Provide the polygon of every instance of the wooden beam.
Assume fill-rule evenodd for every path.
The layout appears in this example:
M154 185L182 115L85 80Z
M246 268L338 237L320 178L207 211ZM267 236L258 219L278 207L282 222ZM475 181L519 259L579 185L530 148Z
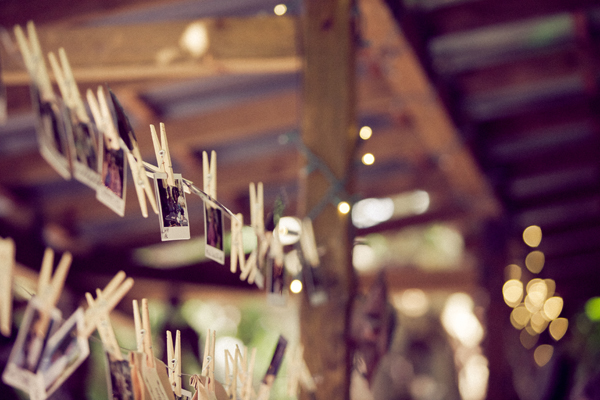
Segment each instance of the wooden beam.
M149 79L189 78L228 73L268 73L298 71L301 65L296 42L296 21L295 17L260 16L249 18L222 18L124 25L118 27L110 26L42 26L37 29L43 52L56 52L60 47L64 47L78 82L116 82ZM29 82L18 52L9 54L4 51L0 54L3 64L3 79L6 85L23 85ZM191 26L198 31L198 40L205 40L206 50L195 53L181 42Z
M352 163L357 135L356 122L353 13L353 2L341 0L309 0L304 3L303 38L305 62L304 80L302 139L307 148L326 165L338 180L342 180L352 173ZM327 249L320 266L327 278L329 302L318 306L311 306L306 299L301 306L301 340L304 344L306 361L312 374L324 378L317 386L315 399L348 399L353 352L347 338L351 305L353 300L355 281L351 260L351 247L348 215L340 215L334 205L329 204L323 210L312 217L317 244ZM328 181L322 171L316 170L301 180L301 198L305 203L299 215L310 215L326 195L334 183Z
M402 33L396 25L388 9L381 0L359 0L362 19L362 31L366 40L370 44L369 51L387 77L393 91L400 101L404 100L403 112L411 122L424 147L446 175L453 189L454 195L463 199L472 205L472 212L474 219L499 214L500 206L471 154L462 143L451 119L428 79L423 68Z

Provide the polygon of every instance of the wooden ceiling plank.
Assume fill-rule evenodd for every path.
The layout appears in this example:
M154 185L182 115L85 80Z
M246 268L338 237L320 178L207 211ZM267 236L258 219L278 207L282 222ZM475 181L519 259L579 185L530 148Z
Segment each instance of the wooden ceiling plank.
M472 156L461 142L458 134L442 103L435 92L417 58L404 37L397 27L387 7L379 0L360 0L359 5L363 19L363 33L370 46L372 56L382 65L381 70L386 72L391 86L399 99L405 99L405 109L414 122L415 130L428 152L437 160L452 186L456 196L466 199L471 203L474 215L483 216L497 215L500 207Z
M112 82L162 78L198 77L226 73L256 73L297 71L301 66L296 40L297 20L293 17L260 16L249 18L235 17L125 25L117 28L110 26L43 26L38 28L42 51L55 53L60 47L64 47L78 82L103 81ZM18 53L9 55L4 50L0 56L3 63L3 78L6 86L27 84L29 80ZM199 38L205 37L206 51L194 54L181 41L190 26L197 27Z

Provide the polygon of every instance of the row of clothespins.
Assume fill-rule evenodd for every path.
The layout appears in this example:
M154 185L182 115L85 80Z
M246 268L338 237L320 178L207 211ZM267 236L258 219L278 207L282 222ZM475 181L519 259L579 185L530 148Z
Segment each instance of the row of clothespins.
M206 334L201 375L190 375L190 384L195 390L194 397L182 388L181 351L180 331L176 332L174 343L171 331L167 333L167 365L154 357L148 303L146 299L141 300L141 313L137 300L133 300L134 320L137 347L136 351L130 351L126 360L123 356L123 352L117 341L110 319L110 313L131 289L135 282L122 271L118 272L103 289L96 289L96 297L86 292L87 309L80 308L63 323L56 305L60 297L72 260L71 253L65 252L53 273L54 251L48 247L44 254L35 294L29 303L26 315L36 315L31 318L24 317L2 378L4 382L19 389L29 392L32 399L44 399L53 393L74 371L85 359L89 353L87 339L97 330L106 352L109 365L117 364L119 368L108 368L110 374L119 374L110 382L120 382L120 386L112 386L113 397L149 400L163 400L172 398L171 391L179 398L211 399L267 400L288 342L280 336L271 364L256 392L253 382L256 348L252 350L249 358L247 348L238 348L232 353L227 349L224 354L226 374L225 383L219 383L214 376L216 359L215 354L216 332L209 330ZM299 381L307 390L315 391L314 383L304 361L300 346L292 355L288 384L290 393L295 396ZM0 256L14 255L14 242L10 239L1 239L0 244ZM13 303L3 295L1 313L4 333L6 319L11 319L11 313L5 305ZM11 277L2 276L1 281L12 281ZM125 391L131 392L132 397L123 397ZM73 326L71 331L62 328L66 326ZM69 362L58 362L63 358L67 358ZM47 377L51 369L52 379Z

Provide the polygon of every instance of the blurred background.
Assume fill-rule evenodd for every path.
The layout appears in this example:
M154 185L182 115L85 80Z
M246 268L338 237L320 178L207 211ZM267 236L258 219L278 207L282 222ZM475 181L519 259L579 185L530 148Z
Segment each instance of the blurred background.
M382 319L390 323L385 349L377 355L377 369L364 376L357 361L351 389L355 399L600 399L599 351L600 289L600 124L600 3L589 0L359 0L352 3L357 143L353 161L352 192L347 200L351 206L352 262L358 290L357 302L368 309L380 296L387 304ZM134 128L144 160L155 163L149 124L165 123L174 170L202 188L202 151L218 152L218 200L250 221L248 183L263 181L265 216L283 207L283 215L297 215L305 153L301 147L305 65L302 23L309 0L278 1L264 0L54 0L3 0L0 4L0 66L6 105L0 109L0 236L15 239L17 252L15 331L12 338L1 338L4 364L10 351L24 304L32 295L45 246L73 253L74 259L59 306L67 316L83 301L85 292L101 287L120 269L136 280L133 290L111 315L122 348L134 349L131 299L149 298L157 357L167 360L161 348L164 329L182 329L187 372L196 374L206 328L216 329L222 347L238 342L258 349L256 380L265 373L280 332L296 345L300 337L302 293L290 293L285 306L270 305L261 291L228 269L204 257L204 225L201 198L187 196L192 239L161 243L157 216L142 217L129 174L124 218L96 201L94 192L79 182L62 178L39 154L28 79L12 28L34 20L44 52L65 48L81 93L107 84L120 100ZM92 356L54 398L107 398L101 344L91 338ZM285 363L272 398L285 398ZM245 249L252 250L252 230L245 233ZM336 1L323 2L323 13L333 12ZM3 386L2 393L24 396Z

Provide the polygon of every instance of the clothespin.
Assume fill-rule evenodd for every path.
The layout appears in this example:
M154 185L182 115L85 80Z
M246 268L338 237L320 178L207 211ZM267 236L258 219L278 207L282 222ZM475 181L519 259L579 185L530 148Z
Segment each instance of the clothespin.
M103 301L94 301L94 304L87 309L84 316L85 325L84 336L89 337L93 332L105 316L108 316L113 309L118 304L131 288L133 286L134 280L130 278L125 279L126 275L123 271L119 271L101 292L100 299ZM86 297L88 298L88 304L91 296L86 293Z
M136 337L137 352L144 353L144 331L142 327L141 319L138 302L135 298L132 302L133 306L134 320L134 326Z
M143 349L146 356L146 363L149 368L155 368L154 355L152 345L152 339L150 323L149 314L148 302L146 298L142 298L142 310L141 314L142 320L142 327L144 332L143 337Z
M122 361L123 359L113 328L110 322L109 313L106 309L106 299L101 290L97 289L97 297L96 301L88 291L86 294L86 298L90 308L98 308L97 312L98 314L98 321L96 324L100 337L104 347L114 360L118 361Z
M99 86L97 90L97 99L96 97L91 89L88 89L86 95L95 123L99 130L103 133L105 146L113 150L120 150L120 145L119 138L115 122L110 111L106 98L103 87Z
M296 347L292 353L291 359L289 363L287 371L288 371L288 396L292 397L297 395L298 387L299 383L308 393L314 393L316 390L316 384L308 368L304 359L304 348L301 344Z
M51 101L55 100L55 96L48 73L39 41L33 21L28 21L27 26L28 39L19 25L14 26L14 31L18 45L23 57L25 65L31 78L35 83L39 91L40 96L43 101Z
M146 174L143 162L137 141L136 142L132 136L131 141L133 145L131 151L127 153L129 163L134 179L134 185L143 216L145 219L148 215L145 196L147 196L153 211L158 215L158 210L157 203L148 178Z
M5 239L0 239L0 333L6 337L10 337L12 328L13 289L12 291L14 265L15 263L15 244L13 239L9 238Z
M237 391L238 365L239 361L238 352L235 353L235 358L232 356L228 349L225 349L225 365L226 369L225 374L225 384L228 397L232 400L237 400Z
M304 259L313 267L318 267L320 263L314 233L312 222L310 218L307 217L302 220L302 229L300 237L300 242Z
M231 238L230 261L230 271L235 274L237 270L238 261L239 262L241 271L245 269L245 256L243 246L243 236L242 232L243 224L243 216L241 213L237 213L236 218L231 218Z
M205 376L207 380L206 384L206 388L209 393L215 393L214 369L215 370L215 341L216 331L208 329L206 338L205 342L203 363L202 364L202 376Z
M45 252L40 273L38 280L38 296L41 306L40 311L40 317L33 327L34 336L27 361L30 368L36 364L41 354L49 328L51 317L51 311L55 306L62 291L66 277L72 261L72 255L68 252L64 253L53 276L52 269L54 258L54 252L51 248L47 248Z
M83 102L72 71L71 67L67 58L65 50L61 47L58 51L58 55L60 60L60 66L54 53L50 52L48 56L60 91L64 101L68 108L74 112L80 122L85 123L91 122Z
M161 172L167 173L167 184L174 187L175 183L173 174L172 161L170 155L164 123L160 122L160 143L154 125L150 125L151 133L157 161L158 166Z
M207 152L203 150L203 187L204 191L211 197L216 200L217 198L216 192L217 184L217 175L216 166L217 158L215 150L211 151L210 164Z
M260 241L264 236L265 232L264 219L264 204L263 183L259 182L256 186L252 181L249 186L250 198L251 225Z
M112 100L117 119L117 123L119 134L124 144L123 148L127 150L126 152L134 181L134 184L143 217L147 219L148 213L146 199L146 195L153 210L158 215L158 208L152 187L145 172L144 164L135 134L127 116L121 104L114 93L109 89L109 94Z
M181 378L181 344L180 331L176 330L176 336L175 347L173 347L173 342L171 332L167 330L167 346L168 370L169 380L173 389L173 391L177 397L181 397L182 393Z

